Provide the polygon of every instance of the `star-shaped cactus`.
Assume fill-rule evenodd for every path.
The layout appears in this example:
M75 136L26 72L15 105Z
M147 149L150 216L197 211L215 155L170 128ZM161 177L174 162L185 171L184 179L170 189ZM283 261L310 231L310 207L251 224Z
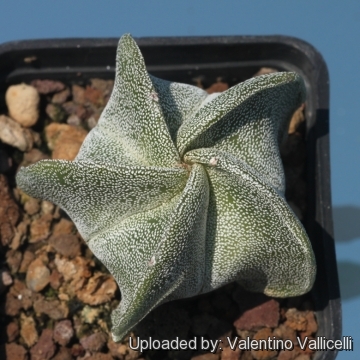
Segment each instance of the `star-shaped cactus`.
M309 291L313 283L316 270L313 252L304 228L286 203L284 196L284 175L279 152L279 143L283 137L291 114L304 101L305 93L303 81L299 75L289 72L282 72L256 77L235 86L220 94L209 95L201 89L193 86L161 80L148 74L140 50L130 35L124 35L120 40L117 52L116 78L112 95L97 125L88 135L74 161L44 160L18 171L17 184L31 196L49 200L61 206L70 216L90 248L111 272L119 285L122 297L120 305L112 314L114 340L119 341L143 318L158 305L171 300L189 297L208 292L230 282L237 281L247 289L278 297L295 296Z

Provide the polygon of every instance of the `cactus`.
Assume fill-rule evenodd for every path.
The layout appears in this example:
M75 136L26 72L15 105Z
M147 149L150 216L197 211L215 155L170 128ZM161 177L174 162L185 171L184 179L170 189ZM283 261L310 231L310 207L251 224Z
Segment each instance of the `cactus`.
M290 72L280 72L253 78L237 85L220 94L209 95L203 90L194 86L161 80L148 74L140 50L130 35L124 35L119 41L114 89L97 125L87 136L75 161L44 160L20 170L17 176L17 185L31 196L52 201L66 211L93 252L111 272L120 287L122 297L119 307L112 312L112 334L115 341L120 340L155 307L171 300L185 298L211 291L236 280L246 289L277 297L286 297L299 295L311 290L316 271L314 255L305 230L286 202L284 174L279 152L279 145L286 133L286 128L292 113L305 100L305 86L300 76Z

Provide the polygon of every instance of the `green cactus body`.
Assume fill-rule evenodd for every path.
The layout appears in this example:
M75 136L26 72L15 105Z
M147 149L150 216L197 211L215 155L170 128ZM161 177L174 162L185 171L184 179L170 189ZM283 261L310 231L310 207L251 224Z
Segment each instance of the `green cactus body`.
M294 73L283 72L260 76L241 83L220 94L211 95L193 86L165 81L148 75L141 52L130 35L124 35L119 42L114 90L97 126L89 133L74 161L44 160L20 170L17 176L17 185L31 196L52 201L62 207L70 216L90 248L111 272L120 287L122 297L120 305L112 314L114 340L119 341L143 318L158 305L171 300L189 297L210 291L236 280L247 289L278 297L296 296L309 291L314 281L316 269L313 251L304 229L284 199L285 182L278 145L284 134L291 114L304 101L305 93L302 77Z

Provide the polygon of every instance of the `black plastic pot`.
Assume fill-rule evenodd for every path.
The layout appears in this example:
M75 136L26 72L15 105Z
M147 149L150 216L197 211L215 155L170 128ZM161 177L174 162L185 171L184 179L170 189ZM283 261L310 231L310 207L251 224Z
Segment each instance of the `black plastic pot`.
M329 143L329 82L326 64L320 54L309 44L299 39L281 36L229 36L227 37L194 37L138 38L137 40L145 59L149 72L156 76L169 80L192 83L194 78L201 76L204 84L212 84L219 75L226 78L231 85L249 78L262 66L271 67L284 71L296 71L305 79L308 95L306 109L306 125L308 208L305 226L310 237L316 256L318 270L316 282L311 294L314 302L319 327L317 336L324 336L328 339L341 339L341 307L334 245L330 188ZM4 92L9 85L21 82L28 82L34 79L55 79L63 81L85 80L96 77L107 79L114 79L115 53L118 39L63 39L22 41L6 43L0 46L0 102L4 102ZM335 359L337 352L328 350L316 352L314 360Z

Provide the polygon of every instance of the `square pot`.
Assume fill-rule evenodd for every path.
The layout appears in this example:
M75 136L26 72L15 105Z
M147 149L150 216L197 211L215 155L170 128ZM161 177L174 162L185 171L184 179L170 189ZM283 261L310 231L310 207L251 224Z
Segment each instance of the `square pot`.
M295 71L303 77L307 90L307 98L305 111L306 123L306 159L307 209L304 225L310 238L316 256L317 270L316 281L311 293L318 324L317 336L322 336L328 339L341 339L341 307L333 235L330 187L329 140L329 82L326 64L320 54L309 44L299 39L282 36L228 36L224 37L186 37L140 38L136 40L143 54L149 73L163 79L194 84L194 79L200 79L204 85L214 83L218 77L227 78L230 86L248 79L262 67L270 67L282 71ZM65 39L21 41L6 43L0 46L0 108L5 108L5 91L9 85L25 82L29 83L35 79L53 79L68 83L79 81L85 82L91 78L114 79L115 56L118 39L109 39ZM337 351L317 351L314 360L335 359Z

